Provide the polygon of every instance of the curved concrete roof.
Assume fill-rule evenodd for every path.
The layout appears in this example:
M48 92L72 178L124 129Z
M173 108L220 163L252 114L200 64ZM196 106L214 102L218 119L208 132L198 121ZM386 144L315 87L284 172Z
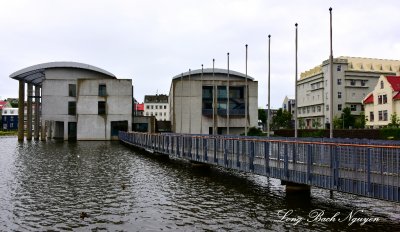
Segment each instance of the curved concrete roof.
M237 71L229 70L229 72L230 76L234 76L244 78L246 78L246 75ZM214 70L214 74L222 74L227 75L228 71L227 69L219 69L215 68ZM211 68L205 68L207 69L203 69L203 74L211 74L213 73L213 69ZM193 75L200 75L201 73L201 69L196 69L198 70L191 70L190 74ZM189 72L185 72L184 74L183 72L183 78L185 78L189 76ZM174 75L173 79L181 78L182 74L180 74L175 76ZM248 75L247 74L247 78L252 81L254 81L254 78L253 78Z
M40 85L43 80L44 76L44 70L54 68L74 68L90 70L104 74L114 78L116 78L114 74L100 68L90 65L82 63L74 62L51 62L45 63L35 65L22 69L11 74L9 77L18 80L23 80L26 82L31 83L35 85Z

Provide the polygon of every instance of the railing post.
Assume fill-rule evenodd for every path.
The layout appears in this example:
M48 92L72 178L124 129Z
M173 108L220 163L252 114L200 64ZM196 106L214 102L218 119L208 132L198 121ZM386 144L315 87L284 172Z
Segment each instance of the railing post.
M313 145L309 144L307 146L307 182L309 185L312 181L312 175L311 171L312 165L312 146Z
M200 160L199 155L199 141L200 141L198 137L195 138L196 144L196 161L199 161Z
M288 165L289 161L288 156L288 145L286 142L284 145L284 174L287 180L289 179L289 174Z
M239 145L241 141L237 140L236 143L237 141L237 147L236 151L237 149L236 156L236 166L239 170L240 168L240 151L239 147L240 147Z
M251 141L250 144L249 160L249 170L253 172L254 172L254 159L255 153L254 155L255 150L254 148L255 142L253 141Z
M204 161L208 161L208 140L205 138L203 138L203 147Z
M370 148L368 148L367 153L367 188L368 196L371 196L372 192L371 179L371 153L372 149Z
M227 160L228 146L227 144L228 142L225 138L223 142L224 148L224 163L225 167L229 166L227 164Z
M217 154L217 139L218 138L214 137L214 163L218 163Z
M270 145L269 142L264 142L264 161L265 173L268 177L270 173L269 161L270 157L269 150Z

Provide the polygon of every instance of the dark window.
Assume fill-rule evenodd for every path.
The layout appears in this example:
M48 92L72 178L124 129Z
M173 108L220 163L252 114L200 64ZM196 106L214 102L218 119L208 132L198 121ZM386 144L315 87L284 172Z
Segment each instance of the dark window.
M341 85L342 80L341 79L337 79L337 85Z
M374 120L374 112L371 111L370 114L370 121L373 122Z
M378 104L382 104L382 95L378 95Z
M387 95L385 95L387 94L383 95L383 99L382 100L383 104L386 104L387 102Z
M384 110L383 113L383 121L388 121L388 115L387 110Z
M342 93L340 92L338 92L338 98L341 98L342 97Z
M106 114L106 102L104 101L99 101L98 104L98 114L101 115Z
M227 90L226 86L218 86L218 99L226 99L227 97Z
M338 111L341 111L342 109L342 104L338 104Z
M383 89L384 87L384 82L382 80L380 83L380 88Z
M361 86L365 86L366 84L366 80L361 80Z
M68 114L71 115L76 115L76 103L75 101L71 101L69 102L68 103Z
M166 107L168 106L164 105L164 109L168 108Z
M356 80L351 80L351 84L352 86L356 85Z
M69 96L74 97L76 97L76 84L69 84Z
M382 111L378 111L379 121L382 121L383 119L383 112Z
M357 109L357 105L353 104L352 106L351 104L351 111L356 111Z
M99 87L99 91L98 95L101 96L106 96L106 85L104 84L100 84Z
M337 71L341 71L341 65L338 65L337 67Z

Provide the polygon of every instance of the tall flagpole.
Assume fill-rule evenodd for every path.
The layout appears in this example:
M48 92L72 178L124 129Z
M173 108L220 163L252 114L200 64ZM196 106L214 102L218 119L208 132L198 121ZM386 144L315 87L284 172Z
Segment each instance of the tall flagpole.
M192 114L191 116L192 106L191 102L192 98L191 83L191 69L189 69L189 102L190 106L189 113L189 134L191 134L191 120Z
M201 93L201 98L202 100L203 88L203 64L200 66L202 66L201 77L201 92L200 95ZM202 116L202 111L200 111L200 134L203 134L202 129L202 120L203 114Z
M230 82L229 67L229 53L227 53L227 79L228 77L227 84L227 135L231 134L230 133L229 131L230 129L230 98L230 94L229 90L230 86Z
M298 102L297 97L297 84L298 66L298 29L297 27L298 25L299 24L295 23L295 120L294 124L295 130L295 138L299 137L298 136L298 119L297 106Z
M245 136L247 136L247 113L248 101L247 103L248 95L248 90L247 77L248 79L247 74L247 69L248 53L248 45L246 44L245 46L246 50L246 54L245 71L245 95L246 93L245 98Z
M270 49L271 35L268 35L268 104L267 121L267 137L270 137L270 120L271 116L270 111Z
M216 131L215 124L215 110L216 106L215 101L215 92L216 94L215 81L214 69L215 63L215 59L213 59L212 77L212 96L213 94L212 100L213 102L212 103L213 121L212 135L215 135L215 129Z
M180 117L180 133L182 133L182 129L183 113L183 72L181 75L181 99L180 112L181 116Z
M330 14L330 101L329 105L330 109L330 138L333 138L333 108L334 110L333 103L333 57L332 38L332 8L329 8Z

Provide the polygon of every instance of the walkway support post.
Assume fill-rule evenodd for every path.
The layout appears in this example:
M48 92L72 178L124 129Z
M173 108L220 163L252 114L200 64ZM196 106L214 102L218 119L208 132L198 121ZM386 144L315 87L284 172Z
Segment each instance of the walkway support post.
M34 119L34 139L37 140L39 139L39 135L40 121L40 114L39 110L40 102L40 88L39 86L35 86L35 104Z
M19 83L19 92L18 111L18 139L19 141L23 141L24 139L24 108L25 90L25 85L24 81L20 80Z
M28 83L27 96L27 140L32 140L32 107L33 89L33 85L30 83Z

